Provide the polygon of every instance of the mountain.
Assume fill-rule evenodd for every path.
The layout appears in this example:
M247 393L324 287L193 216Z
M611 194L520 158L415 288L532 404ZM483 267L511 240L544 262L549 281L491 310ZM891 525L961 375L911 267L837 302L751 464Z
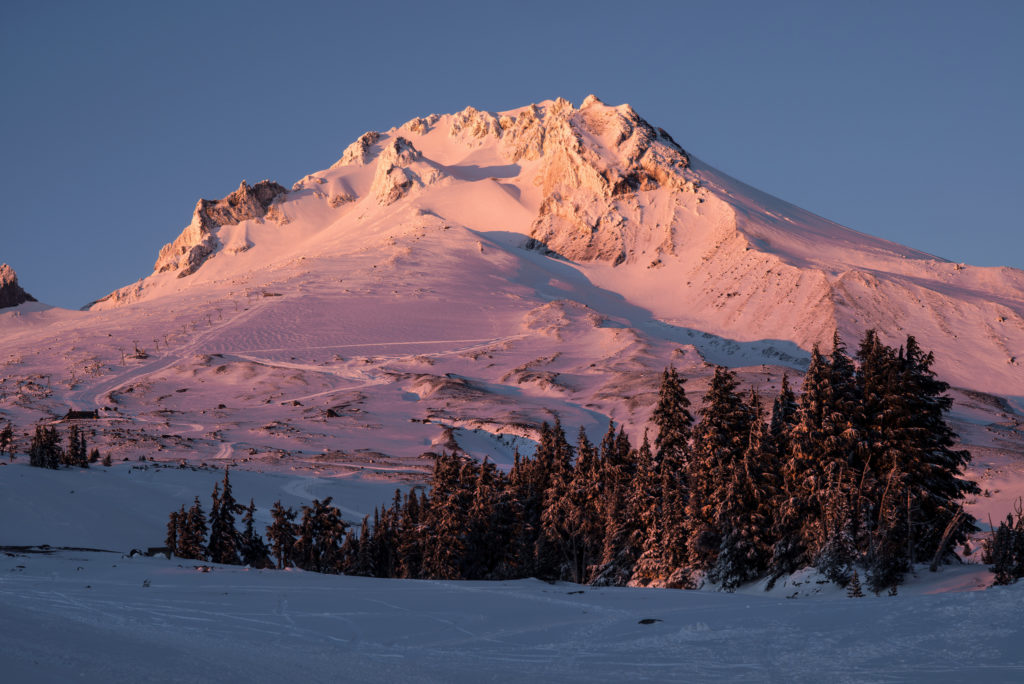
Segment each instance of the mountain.
M566 426L582 425L597 437L612 418L638 433L648 421L660 372L670 362L681 368L692 398L701 396L716 363L739 367L742 383L771 396L784 373L799 374L814 343L830 345L834 329L853 347L867 328L877 328L884 343L899 345L911 333L936 354L936 371L956 387L958 425L971 445L1001 453L1022 453L1021 390L1024 385L1024 271L958 264L845 228L748 187L700 161L627 105L610 107L591 95L577 108L561 98L495 114L470 108L454 114L420 117L384 132L369 131L346 147L332 167L304 176L289 189L270 181L245 183L222 200L200 200L185 231L160 251L152 274L77 312L51 310L7 321L0 334L0 359L7 359L1 406L23 424L73 408L101 409L111 450L128 455L142 443L163 458L214 458L357 470L382 478L417 470L419 453L451 444L507 464L516 448L528 450L538 424L558 414Z
M14 307L22 304L26 302L33 302L38 301L19 286L16 273L7 263L0 264L0 309Z

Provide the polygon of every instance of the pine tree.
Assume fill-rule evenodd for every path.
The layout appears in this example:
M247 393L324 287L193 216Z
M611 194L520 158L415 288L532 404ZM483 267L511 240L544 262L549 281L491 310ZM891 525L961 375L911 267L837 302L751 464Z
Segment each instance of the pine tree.
M5 426L0 432L0 459L6 453L9 457L10 462L13 462L15 457L14 442L14 434L12 424L8 421Z
M655 440L656 457L659 463L670 461L674 464L681 464L688 447L692 432L693 418L689 410L690 403L684 389L685 379L680 377L674 367L670 365L663 373L658 401L651 418L658 431Z
M820 550L815 561L815 565L828 579L844 587L850 580L857 557L856 542L854 532L854 519L850 504L852 488L846 468L840 466L827 474L830 484L823 500L823 509L821 530L824 537L819 542Z
M398 576L404 578L419 578L422 564L422 549L424 529L421 523L421 509L418 496L412 491L406 495L400 518L398 537Z
M740 460L733 463L726 476L728 483L718 508L717 529L721 537L717 558L708 575L714 581L720 582L723 588L730 591L764 573L770 560L773 542L770 534L773 511L777 496L778 472L775 448L771 441L769 426L764 423L759 396L751 389L749 407L751 418L747 446Z
M990 564L990 568L994 575L994 585L1009 585L1016 579L1014 575L1014 533L1012 517L1008 516L993 533L986 548L986 562Z
M719 512L728 495L734 472L748 446L751 423L751 412L736 391L737 383L734 374L726 368L718 366L700 410L700 421L695 429L692 454L687 471L689 498L686 511L688 565L697 570L707 570L715 566L723 536Z
M905 476L905 487L909 494L908 513L911 538L909 544L911 563L929 559L935 554L952 557L954 545L962 544L970 533L977 530L972 517L966 515L946 541L947 549L937 549L946 529L954 519L968 495L981 493L977 484L961 477L971 457L969 451L953 449L956 436L945 417L952 405L952 399L945 395L950 385L937 379L931 369L934 359L932 352L924 353L911 335L907 340L900 381L901 431L898 448L899 465Z
M780 458L788 452L788 436L796 422L796 417L798 409L797 399L788 381L788 375L784 373L782 378L780 391L773 403L770 427L770 436L778 448Z
M63 455L63 464L68 466L81 467L88 467L87 447L84 432L76 425L72 424L68 433L68 446Z
M206 556L205 543L207 532L207 520L197 495L192 506L185 515L183 524L178 535L179 551L176 555L186 559L205 560Z
M177 554L179 547L179 537L185 513L183 507L181 512L173 511L169 514L169 518L166 529L165 546L169 549L171 554Z
M443 451L436 459L431 484L430 504L426 517L426 538L424 542L422 572L425 577L436 579L460 579L466 547L465 521L472 490L466 491L462 484L471 482L467 472L468 464L454 454Z
M293 553L296 536L296 526L294 522L297 514L293 509L284 507L279 499L274 504L271 510L272 522L266 529L268 539L270 543L270 550L277 559L277 568L282 569L289 567L294 558Z
M617 435L612 422L602 442L600 478L604 502L603 518L604 538L602 542L601 561L593 583L602 586L624 586L629 582L638 553L631 543L631 534L635 524L627 518L628 496L631 482L636 472L636 452L632 450L628 437L621 425Z
M109 453L108 453L103 456L102 463L103 466L108 467L112 466L112 461L111 457Z
M664 579L667 569L663 563L661 544L663 534L662 499L662 481L661 472L655 460L645 431L644 437L636 456L636 470L628 495L626 509L626 520L632 523L628 539L629 554L635 558L630 583L645 585Z
M358 546L355 565L350 574L359 576L370 577L375 576L375 560L374 555L371 551L372 543L371 533L369 523L368 516L364 516L362 521L358 538Z
M239 505L233 496L229 476L229 470L225 468L224 477L220 491L216 484L212 496L212 506L209 520L210 524L210 530L207 554L212 562L227 564L238 564L240 540L238 532L235 526L235 513L242 513L245 509Z
M243 531L240 537L240 543L239 552L242 564L259 569L272 568L273 564L269 557L269 550L261 535L256 532L254 516L256 509L253 499L245 510L245 514L243 518Z
M302 519L298 527L298 537L293 548L294 558L297 565L305 570L328 573L340 571L342 563L341 546L347 528L337 508L330 505L333 497L329 497L322 501L314 499L311 507L304 506L302 510Z
M832 372L828 361L816 345L812 349L811 360L805 376L795 422L788 436L789 450L782 468L784 487L775 519L773 535L777 541L773 550L772 573L777 577L812 563L817 554L822 537L821 526L822 499L827 488L825 470L832 459L827 458L825 445L830 436L827 425L832 411Z
M849 583L847 586L847 596L851 598L859 598L864 597L858 572L854 570Z
M61 447L56 428L37 425L31 444L29 452L30 465L43 468L58 469L64 459L64 453Z

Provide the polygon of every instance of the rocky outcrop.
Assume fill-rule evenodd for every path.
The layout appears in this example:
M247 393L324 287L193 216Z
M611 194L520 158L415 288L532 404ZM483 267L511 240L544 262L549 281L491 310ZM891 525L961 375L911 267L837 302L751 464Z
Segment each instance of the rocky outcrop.
M535 106L525 109L506 130L502 141L503 149L512 160L539 158L541 163L533 182L542 188L544 199L531 230L531 246L544 248L571 259L583 261L606 260L617 264L626 260L629 254L631 217L642 215L640 193L661 188L677 191L694 191L696 186L687 173L689 161L684 151L667 136L647 123L628 105L608 107L594 96L588 96L578 110L562 98L541 108Z
M160 251L154 269L158 273L179 269L178 278L185 277L195 272L216 249L220 245L214 229L223 225L234 225L246 220L263 217L276 199L288 191L274 181L264 180L252 186L243 181L237 190L220 200L200 199L195 208L192 221L174 242L164 246Z
M433 184L444 175L440 169L426 160L411 142L404 137L398 136L389 140L378 155L377 165L370 192L380 206L387 206L408 194L414 186L422 187Z
M26 302L33 302L38 301L26 292L19 286L16 273L10 266L5 263L0 265L0 309L17 306Z
M376 131L368 131L362 135L345 149L342 156L331 168L336 168L346 166L354 166L365 165L372 156L371 152L372 146L380 140L381 134Z
M502 128L500 120L494 114L484 111L479 111L472 107L468 107L464 110L452 115L449 130L449 136L469 146L476 146L481 144L489 137L499 138L502 134Z

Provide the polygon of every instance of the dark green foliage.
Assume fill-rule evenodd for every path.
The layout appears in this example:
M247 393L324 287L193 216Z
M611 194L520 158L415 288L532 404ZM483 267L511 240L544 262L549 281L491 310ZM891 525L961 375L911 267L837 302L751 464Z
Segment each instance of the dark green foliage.
M297 566L304 569L317 572L339 573L342 559L340 551L347 527L341 517L339 509L330 505L333 497L328 497L322 501L314 499L311 507L302 507L302 518L297 530L298 536L293 548L294 559Z
M88 451L84 433L77 425L72 424L68 433L68 445L63 455L63 464L68 466L79 467L88 467Z
M207 549L207 555L212 562L228 564L237 564L239 560L240 537L235 525L235 515L244 511L234 498L229 478L229 470L225 468L224 477L221 487L215 486L212 495L212 505L209 519L210 527Z
M14 435L12 423L8 422L0 432L0 458L7 454L12 463L15 457L14 444Z
M64 458L64 452L60 445L60 439L55 427L37 425L29 451L29 461L31 466L44 468L55 469L59 468Z
M252 567L261 569L273 567L269 550L264 540L255 530L255 523L254 516L256 509L253 499L245 510L243 521L243 531L239 539L239 552L242 564Z
M748 445L752 418L750 408L744 404L737 391L735 375L725 367L717 367L700 412L701 419L694 432L693 448L687 469L687 481L689 485L689 499L686 509L687 549L688 566L697 570L707 570L715 566L726 529L723 528L721 513L733 483L735 470L740 464Z
M289 567L294 559L294 547L297 533L294 521L297 514L293 509L284 507L280 501L276 501L271 511L272 517L272 524L266 529L271 551L277 560L277 567L281 569Z
M197 495L189 511L185 512L184 507L179 512L180 527L177 535L178 547L176 555L185 559L206 560L206 550L207 520Z

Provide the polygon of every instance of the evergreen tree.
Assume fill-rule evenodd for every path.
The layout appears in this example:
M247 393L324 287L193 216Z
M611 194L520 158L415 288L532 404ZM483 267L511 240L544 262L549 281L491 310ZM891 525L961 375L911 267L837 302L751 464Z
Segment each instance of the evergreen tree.
M636 455L636 469L627 498L626 519L631 525L627 545L628 554L634 558L630 582L635 584L648 585L663 578L667 570L662 557L663 518L662 513L662 481L661 472L655 460L645 431L643 441Z
M64 465L78 467L88 467L87 446L84 433L77 425L72 424L68 433L68 446L64 453L63 460Z
M179 547L179 536L185 514L183 506L181 512L173 511L169 514L169 518L166 529L165 546L169 549L171 554L177 554Z
M784 373L782 378L780 392L773 403L770 427L770 434L771 438L778 448L780 458L788 453L788 436L796 422L798 406L796 397L788 381L788 375Z
M859 576L856 570L854 570L847 588L847 596L851 598L859 598L864 597Z
M700 421L695 429L692 455L688 464L687 477L689 496L686 513L688 563L693 569L704 571L715 566L723 537L719 512L728 495L734 472L748 446L751 423L751 412L736 391L737 383L734 374L726 368L718 366L700 410Z
M256 532L254 516L256 509L253 499L245 510L243 521L243 531L240 537L239 552L242 564L255 568L262 569L273 567L268 548L262 536Z
M453 453L443 451L436 459L431 482L431 492L430 505L426 515L426 538L424 542L422 570L424 576L435 579L460 579L466 546L465 527L464 523L472 491L464 491L463 484L469 480L465 471L468 465Z
M284 507L279 499L274 504L271 510L272 524L266 528L267 538L270 543L270 550L277 559L277 567L281 569L289 567L294 559L293 551L297 532L294 521L297 514L293 509Z
M207 520L197 495L192 506L185 515L183 524L180 528L178 536L179 551L176 555L183 558L197 560L206 560L205 542L207 533Z
M854 517L850 507L851 484L848 480L848 470L841 466L834 469L830 474L830 485L824 498L821 530L824 537L819 543L820 550L815 561L815 566L832 581L843 587L850 581L858 555L854 531Z
M422 564L422 549L424 529L421 523L421 508L419 504L419 497L413 491L406 495L400 519L398 538L398 576L404 578L419 578Z
M212 506L209 520L210 530L207 554L212 562L230 564L239 564L239 557L240 539L235 524L235 514L243 512L244 508L240 506L234 498L229 478L229 472L226 467L220 491L216 484L212 496Z
M8 421L2 430L0 430L0 459L5 453L9 456L9 460L13 462L15 457L14 442L14 434L12 424Z
M294 558L297 565L305 570L328 573L341 571L341 546L347 528L337 508L331 505L332 497L322 500L314 499L311 507L304 506L302 510L302 519L298 527L298 537L293 548Z
M934 555L951 556L955 545L964 543L970 533L977 530L972 517L964 516L951 535L946 536L946 549L938 548L947 527L954 519L968 495L981 493L976 483L961 477L970 459L969 451L953 449L956 436L945 417L952 405L952 399L945 395L950 385L937 379L931 368L935 358L931 352L925 354L912 336L907 339L900 376L900 433L897 450L893 454L904 475L904 486L910 497L907 507L910 563L929 559Z
M357 546L355 565L351 570L351 574L359 576L370 577L375 576L375 559L372 550L372 541L368 516L364 516L362 521L358 538L358 548Z
M788 436L789 450L782 468L783 476L783 490L775 518L773 535L777 541L773 550L772 568L773 576L777 577L812 563L817 554L821 533L821 501L826 488L824 445L828 436L825 432L826 419L832 413L831 368L816 344L812 349L811 360L805 376L795 422Z
M656 458L660 464L670 460L675 464L681 464L687 450L692 431L693 418L689 411L690 403L684 391L685 379L680 377L674 367L670 365L663 373L658 401L651 418L658 431L655 440Z
M725 589L732 590L764 573L770 560L773 540L770 535L773 511L777 493L777 460L768 425L763 422L763 412L758 395L752 390L750 394L749 410L751 417L747 446L740 460L733 463L726 475L727 484L719 505L716 527L721 537L716 562L709 572L709 577L714 581L720 582Z
M31 444L29 452L30 465L37 467L55 469L59 468L64 458L56 428L37 425Z
M602 441L600 479L604 502L603 518L604 538L602 542L601 561L594 580L595 584L603 586L624 586L629 582L637 556L636 550L630 542L635 523L627 519L628 496L631 482L636 472L636 454L631 448L628 437L621 425L616 436L614 426L610 421L608 431Z

